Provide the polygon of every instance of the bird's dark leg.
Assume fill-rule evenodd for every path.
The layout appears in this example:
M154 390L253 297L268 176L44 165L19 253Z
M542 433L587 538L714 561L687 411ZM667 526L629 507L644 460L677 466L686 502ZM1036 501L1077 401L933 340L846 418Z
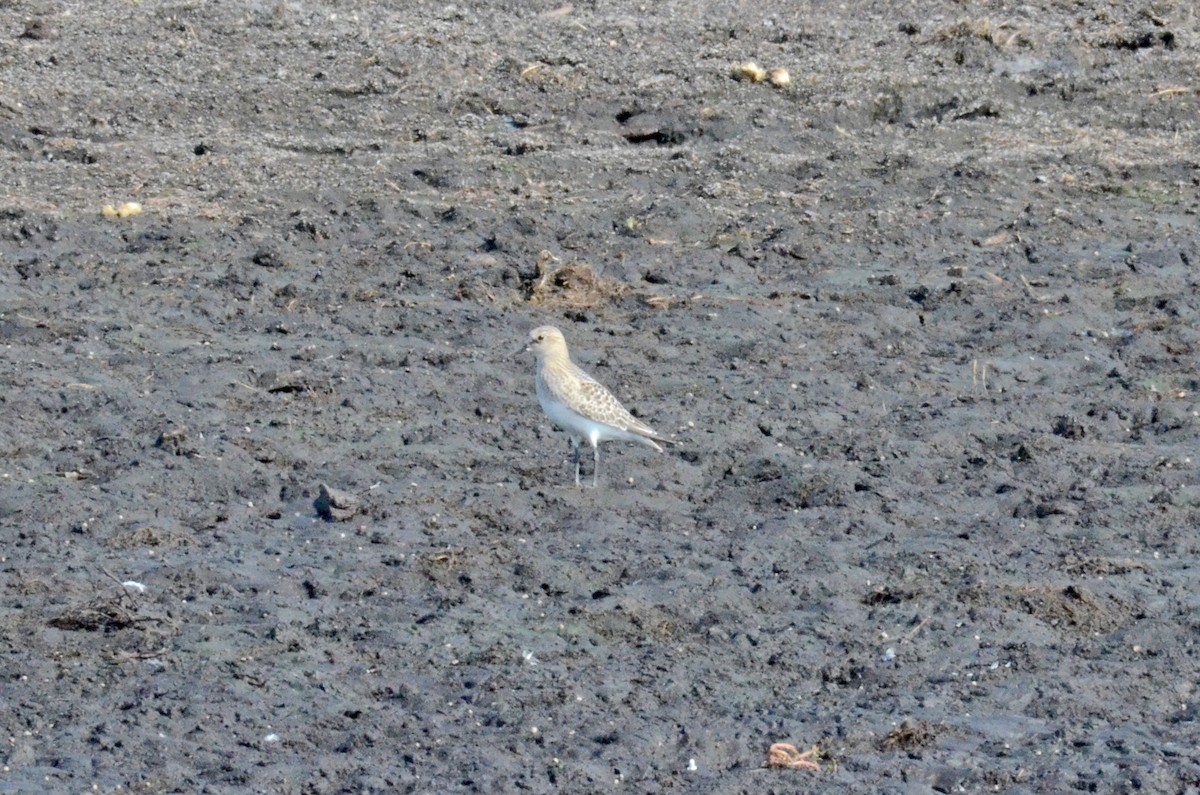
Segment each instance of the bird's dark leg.
M593 488L596 488L598 484L599 458L599 449L597 444L593 448L594 465L593 478Z

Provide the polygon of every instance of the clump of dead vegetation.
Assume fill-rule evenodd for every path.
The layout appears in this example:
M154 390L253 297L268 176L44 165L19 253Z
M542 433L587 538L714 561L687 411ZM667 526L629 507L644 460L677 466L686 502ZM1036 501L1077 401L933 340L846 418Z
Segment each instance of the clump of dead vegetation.
M537 263L538 277L528 285L528 301L535 305L554 308L589 309L628 295L631 291L629 286L617 280L605 277L595 272L588 263L574 261L564 264L548 252L543 251Z

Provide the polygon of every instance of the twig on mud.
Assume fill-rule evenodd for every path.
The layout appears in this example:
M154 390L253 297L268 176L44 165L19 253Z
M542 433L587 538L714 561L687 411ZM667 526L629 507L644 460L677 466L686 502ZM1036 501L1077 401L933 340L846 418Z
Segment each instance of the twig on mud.
M129 599L129 593L125 582L119 579L109 571L103 567L99 567L99 570L116 584L120 590L121 598L124 599Z
M928 615L922 620L906 634L903 640L904 642L911 641L921 629L925 627L930 622L930 617Z
M85 606L69 610L49 620L48 624L58 629L70 631L81 631L118 630L130 628L153 632L161 636L170 633L148 627L153 624L164 625L171 630L177 629L177 623L170 618L137 614L139 606L129 593L129 586L101 566L100 571L119 586L119 594L115 599L106 596L103 592L97 593L90 603Z
M669 295L650 296L645 299L645 303L651 307L668 309L672 306L678 303L685 303L701 299L705 296L698 294L690 297Z
M137 582L131 580L127 582L116 579L115 575L101 565L100 570L108 579L113 581L120 590L121 596L118 598L123 602L127 603L130 609L137 609L137 603L130 594L130 586L138 587L140 591L145 591L145 586Z
M1020 278L1027 295L1031 298L1040 303L1045 303L1055 300L1053 296L1041 295L1037 295L1034 291L1034 287L1025 276L1024 274L1020 274Z
M1167 96L1173 96L1183 94L1192 93L1193 89L1182 86L1173 86L1150 93L1148 96L1152 98Z
M121 652L111 652L106 655L107 662L116 665L127 662L160 658L167 655L169 651L165 646L156 650L141 652L119 651Z

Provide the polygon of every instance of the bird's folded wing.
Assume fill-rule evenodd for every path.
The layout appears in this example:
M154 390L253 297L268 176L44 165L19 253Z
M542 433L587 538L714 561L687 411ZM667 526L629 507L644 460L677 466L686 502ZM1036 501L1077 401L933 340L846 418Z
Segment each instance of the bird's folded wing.
M629 413L613 395L603 385L590 378L578 384L590 417L618 428L656 439L658 435L652 428Z

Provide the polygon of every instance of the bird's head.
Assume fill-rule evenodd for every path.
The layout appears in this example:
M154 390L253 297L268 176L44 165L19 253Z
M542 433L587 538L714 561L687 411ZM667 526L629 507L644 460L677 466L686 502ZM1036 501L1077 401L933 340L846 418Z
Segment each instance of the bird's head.
M555 327L547 325L533 329L529 334L529 341L527 349L532 351L540 358L560 352L566 353L566 343L561 331Z

